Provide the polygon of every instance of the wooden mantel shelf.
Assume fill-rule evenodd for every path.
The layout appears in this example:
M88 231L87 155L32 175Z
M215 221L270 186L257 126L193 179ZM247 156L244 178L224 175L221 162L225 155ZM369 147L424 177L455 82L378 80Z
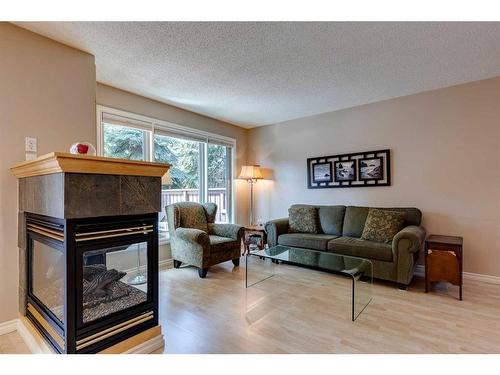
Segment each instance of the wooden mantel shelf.
M121 175L144 176L161 177L169 170L170 164L157 163L142 161L137 161L122 159L72 154L59 152L53 152L48 154L41 156L36 159L17 164L10 168L17 178L21 178L58 173L73 173L96 174Z

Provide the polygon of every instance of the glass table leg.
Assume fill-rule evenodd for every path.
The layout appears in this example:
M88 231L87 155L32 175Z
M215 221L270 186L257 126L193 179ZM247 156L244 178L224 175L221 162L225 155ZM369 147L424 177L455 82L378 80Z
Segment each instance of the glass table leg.
M352 275L352 321L355 321L368 305L372 298L373 270L373 266L371 262L364 259L358 267L358 272Z
M262 282L274 276L275 272L276 263L271 261L273 260L266 257L262 258L256 255L247 254L245 258L245 285L247 289L252 286Z

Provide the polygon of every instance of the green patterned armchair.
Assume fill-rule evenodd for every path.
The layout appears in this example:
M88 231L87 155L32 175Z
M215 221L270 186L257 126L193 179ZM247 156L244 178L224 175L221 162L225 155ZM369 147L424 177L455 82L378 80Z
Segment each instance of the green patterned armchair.
M201 278L205 277L210 266L231 260L235 266L239 266L239 261L241 253L241 241L244 231L243 227L232 224L224 224L214 223L218 205L211 203L201 204L193 202L179 202L166 207L167 218L170 235L170 243L174 265L174 268L178 268L184 263L197 267Z

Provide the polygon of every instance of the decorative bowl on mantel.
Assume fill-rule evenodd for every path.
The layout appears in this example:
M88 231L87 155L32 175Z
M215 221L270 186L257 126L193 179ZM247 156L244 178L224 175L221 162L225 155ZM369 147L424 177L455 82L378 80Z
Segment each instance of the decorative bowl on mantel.
M71 154L95 156L96 154L96 150L94 146L90 143L86 142L78 142L76 143L75 143L71 146L70 151Z

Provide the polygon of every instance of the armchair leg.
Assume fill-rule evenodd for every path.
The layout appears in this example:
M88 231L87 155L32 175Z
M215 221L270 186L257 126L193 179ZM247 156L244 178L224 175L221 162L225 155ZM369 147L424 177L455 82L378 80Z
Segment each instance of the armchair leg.
M407 291L408 285L406 285L402 283L398 283L398 289L402 291Z
M240 258L234 258L236 259L232 259L232 261L234 265L235 266L237 266L235 267L239 266L240 262Z
M208 268L198 268L199 277L201 278L205 278L207 274L208 270Z
M173 260L173 264L174 268L179 269L182 263L182 262L177 260Z

